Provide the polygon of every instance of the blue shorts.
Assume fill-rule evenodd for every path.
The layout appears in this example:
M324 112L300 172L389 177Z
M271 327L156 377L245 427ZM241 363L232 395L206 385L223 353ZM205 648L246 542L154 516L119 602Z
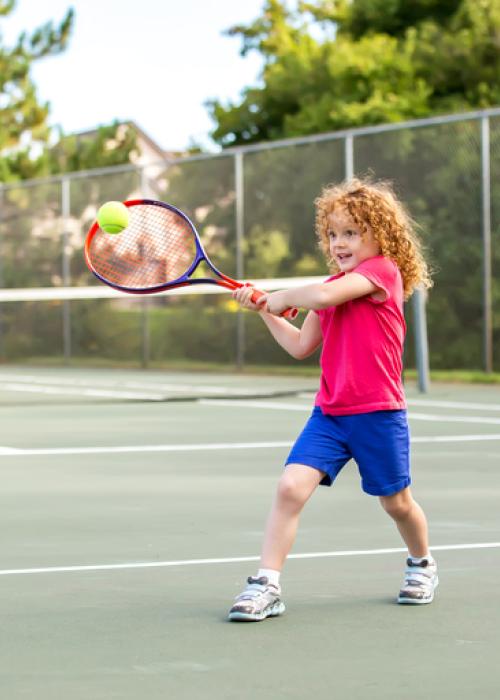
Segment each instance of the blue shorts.
M409 432L406 410L388 410L344 416L333 416L322 413L320 407L316 406L288 456L286 464L300 464L312 467L324 473L324 477L320 483L327 486L331 486L339 472L351 458L356 461L361 477L363 490L370 495L385 496L395 494L411 484L409 456Z

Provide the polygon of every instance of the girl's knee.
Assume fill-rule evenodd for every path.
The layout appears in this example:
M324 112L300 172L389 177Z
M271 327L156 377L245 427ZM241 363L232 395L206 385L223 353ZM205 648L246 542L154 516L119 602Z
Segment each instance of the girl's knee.
M279 500L289 503L299 505L304 504L310 494L310 490L304 486L304 485L299 478L288 470L285 470L278 483L277 495Z
M413 503L413 499L406 489L391 496L384 496L380 497L380 501L385 511L395 520L402 520L406 518L412 509Z

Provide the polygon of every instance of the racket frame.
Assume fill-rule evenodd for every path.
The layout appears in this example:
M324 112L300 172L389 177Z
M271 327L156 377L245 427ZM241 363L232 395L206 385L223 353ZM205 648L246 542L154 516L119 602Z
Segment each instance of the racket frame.
M130 208L140 205L147 205L163 207L180 217L189 226L195 242L195 257L188 269L181 276L174 280L143 289L133 288L115 284L98 273L92 263L90 248L92 240L100 229L98 222L94 222L87 234L84 247L84 255L87 266L94 276L105 284L119 291L137 295L146 295L192 285L207 284L214 284L230 290L238 289L244 286L252 286L247 283L241 283L222 273L211 261L205 251L195 226L186 214L173 205L155 199L133 199L122 202L126 207ZM215 278L208 277L190 278L201 262L205 262L216 276ZM298 312L298 309L290 309L282 314L294 319ZM257 289L256 294L263 295ZM119 234L106 234L110 235L121 235Z

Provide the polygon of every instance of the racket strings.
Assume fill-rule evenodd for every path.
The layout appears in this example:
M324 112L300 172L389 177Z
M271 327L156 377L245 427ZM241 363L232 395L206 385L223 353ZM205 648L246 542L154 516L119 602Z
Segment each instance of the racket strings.
M129 207L130 221L128 226L122 233L114 235L108 234L99 229L94 236L91 243L89 253L95 271L107 281L119 286L134 289L145 289L177 280L186 273L196 256L196 248L195 237L191 227L181 216L164 207L148 204L141 204Z

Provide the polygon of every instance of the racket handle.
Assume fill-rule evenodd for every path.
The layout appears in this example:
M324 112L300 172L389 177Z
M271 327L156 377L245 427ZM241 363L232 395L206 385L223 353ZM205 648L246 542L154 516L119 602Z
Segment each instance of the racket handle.
M298 308L290 307L279 314L279 316L291 320L295 319L299 312ZM251 302L256 303L260 298L266 294L256 289L251 296Z

